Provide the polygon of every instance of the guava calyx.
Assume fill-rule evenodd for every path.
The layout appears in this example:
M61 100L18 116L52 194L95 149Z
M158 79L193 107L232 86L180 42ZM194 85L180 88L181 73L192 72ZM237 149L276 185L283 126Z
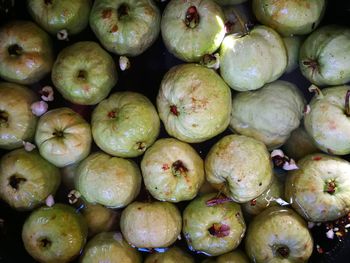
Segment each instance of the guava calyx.
M45 238L41 238L37 241L39 242L39 247L43 249L48 249L51 245L52 244L51 240L47 239L49 238L43 237Z
M0 111L0 127L4 127L2 128L8 127L8 121L9 115L8 113L4 111Z
M176 105L171 105L170 107L170 111L173 115L178 116L179 116L180 113L179 112Z
M117 11L119 20L120 18L121 20L124 16L125 17L129 15L129 7L126 3L122 3L118 8Z
M197 8L194 6L190 6L187 10L185 18L185 22L186 26L193 29L194 28L198 26L200 18Z
M9 55L13 57L17 57L21 55L23 52L23 48L17 44L13 44L8 47L8 51Z
M77 78L81 80L86 80L87 76L87 72L84 70L79 70L78 73Z
M229 235L230 233L230 227L228 225L219 223L214 223L208 230L211 235L216 237L219 238L225 237Z
M276 249L276 250L279 256L281 256L283 258L287 258L289 256L290 252L289 248L285 246L281 246Z
M187 167L184 164L181 160L179 160L175 161L172 165L171 170L172 170L172 174L177 177L183 175L185 176L188 171Z
M64 132L60 130L55 130L52 134L53 136L61 138L62 137L64 137Z
M255 206L257 202L257 199L254 199L250 201L250 206Z
M117 116L117 111L116 110L112 110L108 112L107 116L112 119L116 118Z
M350 90L348 90L345 97L345 113L349 118L350 116L350 102L349 104L350 98Z
M319 72L319 64L317 60L313 59L307 59L309 60L304 60L302 63L310 69L311 69L311 72L313 76L315 72Z
M232 202L233 200L230 198L220 194L219 196L218 194L218 196L211 199L207 201L206 200L206 205L209 206L213 206L221 204L228 202Z
M337 188L337 185L334 179L330 180L327 180L325 187L325 192L326 192L332 195L336 192Z
M12 175L8 180L9 180L9 184L14 190L18 190L20 186L21 185L27 181L28 180L16 174Z
M137 142L136 145L136 150L143 152L146 148L146 143L144 142Z

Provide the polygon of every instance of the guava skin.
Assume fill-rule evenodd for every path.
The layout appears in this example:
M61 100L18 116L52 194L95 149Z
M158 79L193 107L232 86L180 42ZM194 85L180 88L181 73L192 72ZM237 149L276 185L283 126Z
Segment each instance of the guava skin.
M195 263L194 259L187 253L181 249L177 247L173 247L163 253L155 253L150 255L145 259L144 263Z
M226 202L210 206L206 203L210 200L214 199L219 195L216 193L211 193L195 199L185 208L183 215L183 233L186 239L188 245L191 250L204 253L210 256L217 256L228 252L236 248L240 243L245 233L246 227L242 212L239 204L232 202ZM219 232L211 232L213 227L215 230L215 225L220 228ZM226 228L221 232L220 232L223 228Z
M303 75L312 83L320 86L333 85L341 85L350 81L350 29L346 27L335 25L328 25L320 28L307 37L300 49L299 62L300 69Z
M157 140L146 152L141 163L141 168L144 181L146 188L151 194L155 198L161 201L178 202L193 199L197 194L205 179L204 170L204 165L203 161L196 151L188 144L171 138Z
M288 60L287 65L285 72L290 73L294 71L298 66L299 58L299 54L300 48L303 42L303 38L300 36L290 36L288 37L284 37L283 40L284 43L286 48Z
M64 107L62 108L57 108L49 111L39 118L35 135L35 141L41 155L47 160L58 167L63 167L80 161L87 157L90 151L92 140L90 125L80 115L69 108Z
M202 142L211 138L221 133L228 127L231 110L231 92L229 88L216 72L203 66L196 64L182 64L172 68L164 75L157 97L157 107L160 118L164 124L166 130L169 135L185 142L192 143Z
M286 263L291 262L307 262L313 251L313 240L306 223L300 216L291 209L274 206L265 210L260 214L255 217L248 227L245 242L246 253L253 262L261 263L284 262Z
M0 197L13 208L20 211L27 210L31 210L43 204L49 195L54 195L60 184L61 180L59 169L41 157L37 151L35 150L28 152L21 148L12 151L2 156L0 163Z
M308 34L314 30L318 25L323 17L326 6L326 0L277 0L279 1L271 0L253 0L252 5L253 11L259 22L274 29L284 36L297 35L303 35Z
M233 97L231 119L230 124L230 128L237 133L252 137L265 143L268 149L272 149L277 148L284 144L289 137L292 131L299 127L302 118L305 105L305 98L299 89L293 83L279 80L268 84L256 91L242 92Z
M31 213L24 223L22 231L22 238L26 251L36 260L44 263L63 263L70 262L79 255L85 244L87 237L87 229L86 224L82 216L71 207L64 204L56 204L50 208L45 206L38 209Z
M228 5L233 5L240 4L247 1L248 0L214 0L214 1L223 6Z
M117 82L117 70L113 59L100 45L95 42L89 41L84 41L80 42L77 42L63 49L58 55L54 64L51 75L52 81L57 89L65 99L73 103L83 105L93 105L98 103L106 97Z
M159 35L160 29L161 14L157 7L152 0L140 0L136 1L132 0L98 0L95 1L90 14L90 26L93 31L105 49L119 55L136 56L142 53L153 44Z
M347 214L350 210L350 163L338 157L335 157L324 154L311 154L298 161L299 170L289 171L285 186L285 195L288 202L292 204L293 208L308 221L317 222L331 221L339 218Z
M233 4L235 5L223 6L222 8L224 13L225 21L224 19L225 25L226 35L231 34L242 36L248 33L248 29L247 25L250 23L251 19L250 11L248 7L245 5L237 5ZM216 1L220 4L220 1ZM224 2L226 1L221 1Z
M164 43L170 53L182 60L188 62L197 62L206 54L210 54L216 51L219 47L225 35L224 16L223 12L220 6L213 1L209 0L193 0L187 1L175 0L171 0L167 5L163 13L161 24L161 32Z
M111 156L102 152L97 152L90 155L79 164L75 183L76 188L87 202L95 204L96 203L103 205L110 208L121 208L129 204L139 194L141 183L141 174L138 167L134 161Z
M153 203L134 202L127 206L122 212L120 225L124 238L133 246L140 248L150 248L167 247L174 243L180 234L182 226L182 220L181 215L176 206L168 202L158 202L151 202Z
M272 180L273 172L273 167L269 152L267 150L265 145L261 142L252 138L240 135L227 135L218 141L210 150L205 160L205 166L206 178L210 183L215 184L218 189L238 203L244 203L257 197L263 193L269 186Z
M92 132L95 143L104 151L114 156L131 158L139 156L143 154L149 146L153 144L159 134L160 128L160 120L157 112L154 106L147 97L141 94L133 92L116 92L111 95L105 100L101 101L92 113Z
M279 198L284 199L284 182L276 176L273 176L272 182L271 184L266 191L256 198L246 203L242 204L242 208L244 212L248 214L253 216L257 215L269 207L274 206L278 206L279 204L275 200Z
M10 150L24 146L23 145L23 141L30 141L33 139L37 122L37 117L31 112L31 104L38 100L38 99L35 93L27 87L12 83L0 82L0 148L3 149Z
M121 233L117 232L103 232L93 237L87 244L84 249L83 253L80 259L80 263L93 263L97 262L120 263L142 263L142 258L140 254L136 249L131 247L122 237Z
M232 34L225 37L220 48L220 74L227 84L234 90L241 91L255 90L260 88L265 84L276 80L283 74L287 66L287 52L282 39L276 31L268 27L259 25L253 28L248 35L240 36L236 36Z
M337 86L323 89L321 95L314 96L310 103L310 112L304 116L304 125L307 132L312 138L316 146L321 150L330 154L341 155L345 155L350 153L350 120L349 116L346 112L346 98L350 86L344 86Z
M78 33L85 29L88 24L88 20L90 12L91 6L91 0L45 0L47 1L39 0L28 0L27 3L28 11L31 16L35 22L48 32L52 34L57 34L59 31L64 29L67 30L69 35L73 35Z
M33 22L21 20L16 20L3 25L0 29L0 77L7 81L22 84L32 84L38 81L51 71L54 59L54 57L51 40L49 35L35 24Z
M248 258L244 252L239 249L233 251L220 256L215 259L207 259L202 262L203 263L248 263L250 262Z

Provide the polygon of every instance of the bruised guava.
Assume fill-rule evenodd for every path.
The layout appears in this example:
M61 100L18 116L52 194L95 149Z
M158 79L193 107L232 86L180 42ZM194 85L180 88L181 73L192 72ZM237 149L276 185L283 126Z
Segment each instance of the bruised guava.
M102 152L97 152L90 155L79 164L75 181L76 188L86 201L90 203L97 203L112 208L120 208L127 205L136 198L140 190L141 182L141 174L138 167L134 161L111 156Z
M307 38L301 46L299 58L299 64L302 74L313 84L322 86L329 85L341 85L350 81L350 28L336 25L327 25L318 29L310 35Z
M350 96L350 86L341 86L331 87L323 89L321 93L314 96L309 105L311 110L305 114L304 121L304 125L307 132L311 137L316 146L321 150L330 154L341 155L345 155L350 153L350 102L349 104Z
M245 249L247 254L253 262L261 263L272 262L295 262L306 263L311 255L313 250L313 240L306 223L300 216L291 209L274 206L265 210L254 218L252 222L249 224L245 240Z
M81 263L111 262L134 263L141 263L142 259L141 255L136 249L131 247L125 240L119 232L102 232L93 237L86 245L80 259Z
M204 55L213 53L218 49L225 35L224 16L223 12L219 5L210 0L192 0L188 1L176 0L171 0L165 8L161 22L161 32L164 43L170 53L182 60L188 62L198 62Z
M326 1L324 0L283 0L253 0L252 5L253 11L259 21L263 24L269 26L277 31L284 36L308 34L316 28L322 19L326 6Z
M176 206L168 202L160 202L156 201L151 203L141 202L134 202L126 207L122 213L120 225L123 235L130 245L140 248L150 248L167 247L174 243L178 237L181 231L182 223L181 215Z
M303 95L297 87L292 83L285 81L279 80L274 82L267 84L262 88L256 91L242 92L237 94L233 97L231 118L230 125L231 129L240 134L252 137L265 143L268 149L273 149L282 145L289 137L291 132L298 127L303 116L305 101Z
M193 263L195 262L193 258L187 253L181 249L177 247L173 247L168 250L162 253L155 253L148 256L144 262L145 263Z
M28 152L21 148L12 151L2 156L0 163L0 197L13 208L19 210L30 210L43 204L49 195L54 195L60 184L61 178L59 169L41 157L39 153L35 150Z
M231 198L235 201L241 203L247 202L261 195L269 186L271 182L273 174L273 165L266 147L262 142L252 138L240 135L227 135L218 141L210 150L205 160L205 165L206 179L227 196Z
M343 159L323 154L310 154L297 162L299 169L295 170L289 172L285 185L285 193L286 199L300 215L309 221L315 222L330 221L337 219L349 213L350 209L350 163Z
M186 239L188 245L191 250L203 253L210 256L220 255L228 252L236 248L240 243L245 233L246 227L242 212L239 204L235 203L229 198L222 196L217 193L212 193L194 199L185 209L183 213L183 233Z
M27 87L12 83L0 82L0 148L10 150L21 147L23 145L23 141L30 141L33 139L36 127L37 119L31 110L31 104L35 102L38 99L34 92Z
M89 123L80 115L69 108L63 107L65 108L57 108L49 111L42 116L39 119L35 135L35 141L40 153L44 158L58 167L63 167L80 161L87 157L90 151L92 140L91 129Z
M136 157L143 154L146 150L156 139L159 133L160 127L160 119L154 106L147 97L139 93L133 92L116 92L111 95L105 100L99 103L92 114L92 132L95 143L104 151L112 155L122 157Z
M159 200L163 201L178 202L193 199L197 194L205 179L204 172L204 165L203 161L196 151L188 144L172 138L170 138L157 140L147 151L144 156L141 163L141 168L144 181L146 187L153 197Z
M153 0L140 0L136 1L132 0L95 0L90 15L90 26L93 31L105 49L119 55L136 56L142 53L151 46L158 36L160 31L160 25L161 15L159 10Z
M40 262L56 262L65 263L70 262L79 255L85 244L87 237L87 227L83 217L70 206L63 204L56 204L50 208L45 206L38 209L31 213L24 223L22 231L22 239L26 250L34 259Z
M248 263L250 262L247 256L244 252L239 249L237 249L233 251L220 256L215 259L212 259L212 258L204 260L202 263Z
M229 88L226 84L214 70L205 67L197 64L184 64L172 67L165 75L162 81L157 98L157 106L160 118L164 124L166 130L169 135L186 142L192 143L205 141L219 134L225 130L229 123L231 108L231 92Z

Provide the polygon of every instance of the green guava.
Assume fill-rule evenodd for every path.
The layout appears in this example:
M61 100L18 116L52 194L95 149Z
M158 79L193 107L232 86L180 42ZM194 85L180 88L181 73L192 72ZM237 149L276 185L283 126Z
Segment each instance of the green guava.
M193 258L191 256L181 249L177 247L171 247L171 248L163 253L155 253L150 255L145 259L144 263L193 263L195 262Z

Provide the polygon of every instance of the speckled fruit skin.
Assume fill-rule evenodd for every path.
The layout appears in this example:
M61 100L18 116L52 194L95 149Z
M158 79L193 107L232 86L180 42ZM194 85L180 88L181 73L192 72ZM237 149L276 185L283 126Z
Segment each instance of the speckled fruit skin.
M188 144L171 138L157 140L147 151L144 156L141 163L141 168L144 181L146 188L151 194L155 198L162 201L177 202L193 199L197 194L205 179L204 170L204 165L203 161L196 151Z
M259 25L255 27L249 33L243 36L236 36L232 34L225 37L220 48L220 73L222 77L231 88L238 91L256 90L260 88L265 84L273 81L279 78L285 71L287 64L287 52L282 39L278 33L269 27Z
M339 85L344 84L350 81L350 28L336 25L327 25L318 29L310 35L307 38L301 46L299 58L299 65L302 73L311 83L322 86L329 85Z
M47 33L32 22L21 20L15 20L7 23L0 28L0 77L7 81L22 84L32 84L38 81L51 71L54 59L52 44L50 37Z
M273 173L272 161L265 145L261 142L252 138L240 135L228 135L219 140L210 150L205 160L205 166L206 178L210 183L215 184L217 188L237 202L242 203L252 200L263 193L267 189L271 182Z
M185 142L191 143L202 142L211 138L221 133L228 127L231 110L231 92L229 88L216 72L203 66L196 64L183 64L171 68L165 75L161 83L157 98L157 107L160 118L164 124L166 130L169 135Z
M11 207L17 210L31 210L43 204L49 195L54 195L60 184L61 178L59 169L41 157L37 151L35 150L28 152L21 148L12 151L2 156L0 163L0 195L1 199L8 203Z
M195 262L193 258L191 256L181 249L177 247L171 247L170 249L163 253L155 253L148 256L144 262L145 263L193 263Z
M312 138L316 146L323 151L331 154L340 155L345 155L350 153L350 121L349 116L347 116L345 107L346 95L350 87L350 86L343 86L330 87L323 89L321 95L315 95L309 104L311 109L309 113L305 115L304 122L305 129Z
M117 232L103 232L96 235L89 241L85 247L82 255L79 262L84 263L109 262L136 263L142 263L142 258L140 254L136 249L131 247L122 237L121 233Z
M117 70L113 59L110 54L105 51L98 43L90 41L83 41L81 42L77 42L67 47L60 52L57 57L52 70L51 78L55 86L65 99L75 104L88 105L93 105L98 103L106 97L117 82Z
M161 32L164 43L170 53L182 60L188 62L197 62L206 54L210 54L216 51L219 47L225 35L224 16L222 9L214 1L208 0L192 0L188 1L176 0L171 0L167 5L163 13L161 24ZM194 26L187 26L185 22L188 11L191 7L195 7L199 16L198 23Z
M326 6L326 0L277 0L279 1L271 0L253 0L252 5L253 11L258 20L263 24L272 27L281 34L286 36L293 35L301 35L308 34L316 28L322 19Z
M220 255L228 252L236 248L240 243L245 233L246 227L242 212L239 204L232 202L228 202L212 206L208 206L206 202L218 196L218 193L212 193L194 199L185 209L183 213L183 233L190 249L194 251L201 252L207 255L214 256ZM219 224L229 227L227 234L219 237L211 234L209 230L214 224Z
M69 35L77 34L82 31L88 24L88 20L90 12L91 6L91 0L48 0L45 1L41 0L27 0L28 11L31 16L35 21L40 26L51 34L55 34L61 30L66 29Z
M338 157L334 157L324 154L313 154L305 157L298 162L299 169L289 172L286 182L285 193L287 201L291 203L294 209L308 221L317 222L331 221L347 214L350 210L350 163Z
M71 261L79 255L85 244L87 236L87 229L86 224L82 216L71 207L64 204L56 204L52 207L42 207L32 212L23 225L22 234L22 239L26 250L34 259L40 262L61 263L66 263Z
M247 254L253 262L261 263L270 262L285 262L287 263L298 262L302 263L307 262L313 251L313 241L305 221L296 213L291 209L274 206L267 209L253 219L253 220L248 227L245 242L245 248ZM283 247L288 248L288 255L284 257L279 254L278 250Z
M160 31L160 26L161 14L157 7L152 0L140 0L136 1L132 0L97 0L94 3L90 16L90 26L96 36L104 47L109 51L119 55L136 56L144 52L147 48L151 46L158 36Z
M40 153L44 158L58 167L63 167L80 161L87 157L90 151L92 140L91 129L89 123L80 115L69 108L64 107L62 108L57 108L49 111L40 117L35 134L35 141Z
M230 128L237 133L252 137L265 143L269 150L280 147L289 137L291 132L298 127L303 116L304 107L306 102L302 93L294 84L286 81L277 80L277 81L267 84L262 88L256 91L242 92L235 95L232 101L232 110L230 124Z
M250 262L248 258L244 252L239 249L237 249L233 251L220 256L215 259L210 258L210 259L203 260L202 263L248 263Z
M33 139L37 122L37 117L31 112L31 104L38 100L38 98L34 92L27 87L12 83L0 82L0 148L10 150L23 146L23 141L30 141Z
M158 136L160 129L160 119L154 106L149 99L140 93L132 92L117 92L112 94L106 99L100 102L93 112L91 121L92 127L92 132L95 143L104 151L114 156L131 158L142 155L150 145L152 145Z
M141 174L138 167L134 161L111 156L102 152L95 152L82 161L78 167L75 183L76 188L87 202L92 203L97 203L112 208L119 208L124 207L130 203L139 194L141 183Z
M139 248L148 248L167 247L174 243L180 234L182 226L182 222L181 215L176 206L168 202L154 202L150 203L134 202L132 204L128 205L122 213L120 225L123 235L128 242L130 244Z

